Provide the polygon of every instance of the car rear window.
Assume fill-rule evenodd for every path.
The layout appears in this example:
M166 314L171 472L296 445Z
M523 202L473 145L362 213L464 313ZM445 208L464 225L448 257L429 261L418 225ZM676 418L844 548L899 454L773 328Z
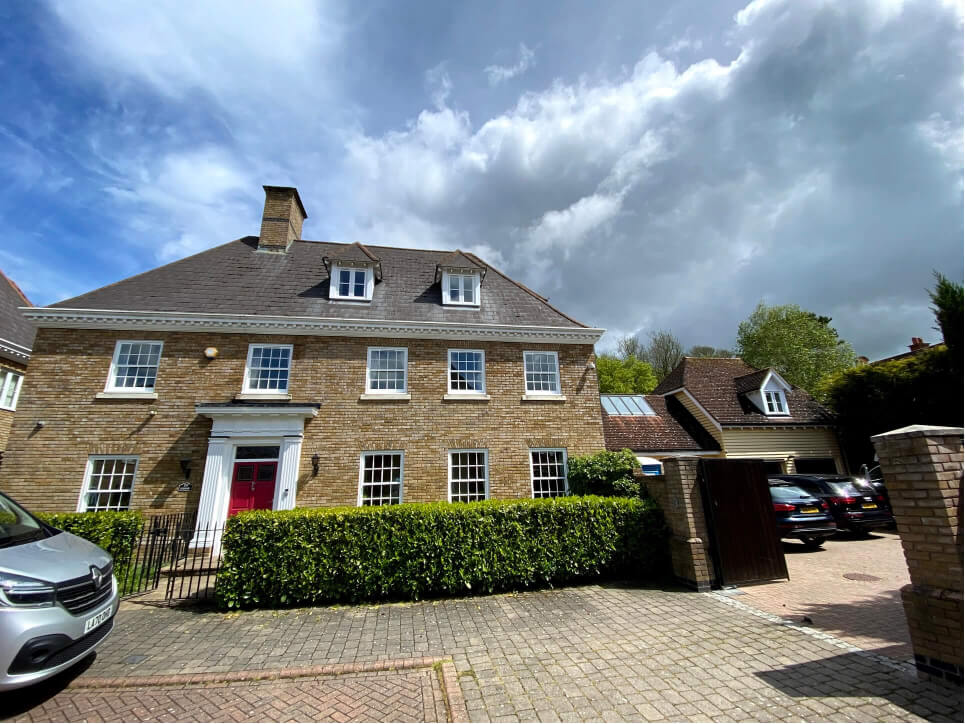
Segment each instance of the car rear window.
M771 495L774 500L787 500L803 498L809 498L812 496L800 487L794 486L775 486L771 488Z
M840 496L856 496L869 494L868 489L864 486L859 487L849 480L843 481L826 481L834 494Z

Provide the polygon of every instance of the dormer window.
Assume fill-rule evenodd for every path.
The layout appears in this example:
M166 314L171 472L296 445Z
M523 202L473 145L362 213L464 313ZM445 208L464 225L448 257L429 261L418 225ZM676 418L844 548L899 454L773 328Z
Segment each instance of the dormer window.
M453 271L443 271L442 285L443 303L447 305L479 306L480 300L480 276L478 272Z
M783 391L779 390L764 390L764 397L767 414L772 415L787 414L787 407Z
M374 274L371 266L349 266L336 264L332 266L330 292L330 298L338 300L371 301L374 288Z

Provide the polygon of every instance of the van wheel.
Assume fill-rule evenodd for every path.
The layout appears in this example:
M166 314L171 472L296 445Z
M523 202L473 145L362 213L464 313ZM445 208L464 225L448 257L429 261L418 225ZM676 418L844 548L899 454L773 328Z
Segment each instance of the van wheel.
M802 544L808 549L811 550L815 550L819 548L824 543L824 539L820 537L811 536L801 537Z

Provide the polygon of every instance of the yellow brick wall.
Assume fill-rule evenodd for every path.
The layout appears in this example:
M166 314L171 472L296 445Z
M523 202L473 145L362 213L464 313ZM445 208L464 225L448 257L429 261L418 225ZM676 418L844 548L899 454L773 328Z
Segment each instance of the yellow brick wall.
M16 412L6 409L0 409L0 452L5 451L11 428L14 418ZM4 359L0 359L0 371L7 370L12 370L21 374L26 374L26 366L9 361Z
M570 456L598 451L604 447L596 373L585 368L593 353L592 345L546 345L389 339L40 329L0 475L0 488L35 510L73 510L77 504L89 454L139 454L132 507L168 511L196 509L211 420L194 414L197 402L227 402L240 393L249 342L294 344L290 390L293 401L320 403L319 416L306 421L296 500L299 506L356 505L360 454L364 450L405 450L404 498L409 502L447 499L447 448L488 447L491 498L529 497L529 447L564 447ZM117 339L164 341L156 388L158 400L95 400L104 389ZM407 347L410 402L363 401L367 346ZM445 402L448 348L484 349L489 402ZM524 386L522 350L543 349L559 351L563 402L521 402ZM192 459L192 492L177 493L182 457ZM316 452L321 456L319 476L311 477L311 455ZM217 360L205 360L203 350L212 345L220 350Z

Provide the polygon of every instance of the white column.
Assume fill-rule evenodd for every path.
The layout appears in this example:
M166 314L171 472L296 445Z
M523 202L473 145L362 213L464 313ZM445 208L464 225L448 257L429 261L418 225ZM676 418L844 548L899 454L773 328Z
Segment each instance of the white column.
M296 503L297 483L303 436L283 436L279 454L279 467L273 505L274 510L286 510L294 508Z
M211 437L209 441L203 476L195 533L190 547L206 547L212 544L211 527L223 525L226 513L224 502L224 482L228 456L230 452L229 439L222 437Z

